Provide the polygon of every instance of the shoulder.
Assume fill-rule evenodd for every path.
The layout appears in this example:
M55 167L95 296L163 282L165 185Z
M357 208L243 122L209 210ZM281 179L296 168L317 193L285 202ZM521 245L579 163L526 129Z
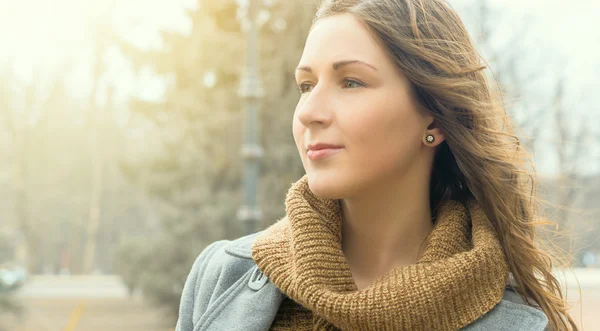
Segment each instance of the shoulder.
M185 282L181 297L179 309L179 316L176 330L192 330L194 325L213 302L231 287L251 269L255 266L251 253L252 242L263 232L261 231L232 240L221 240L213 242L201 251L193 264Z
M197 289L201 292L213 293L219 290L221 285L225 291L227 286L234 283L246 273L249 269L253 268L255 264L252 258L252 242L263 232L261 231L232 240L220 240L211 244L200 253L195 262L190 273L190 277L202 278L202 286Z
M474 331L507 330L543 331L547 329L548 319L544 312L538 306L533 306L524 301L516 291L509 285L507 285L502 299L494 308L467 326L463 330Z
M255 265L252 259L252 242L265 230L254 233L232 240L221 240L214 242L205 248L197 257L192 268L191 273L203 273L203 279L208 278L215 274L221 274L225 271L232 276L238 274L235 270L244 273Z

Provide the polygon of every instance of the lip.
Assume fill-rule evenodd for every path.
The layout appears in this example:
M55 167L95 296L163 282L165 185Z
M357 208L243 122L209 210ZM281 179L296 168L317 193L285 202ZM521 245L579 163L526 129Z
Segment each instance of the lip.
M340 145L335 145L327 143L323 143L319 142L320 143L308 144L307 149L310 150L317 150L329 148L340 148L344 147Z
M339 147L335 148L323 148L315 150L308 150L307 155L308 158L314 161L324 159L338 153L339 152L344 148L342 147Z

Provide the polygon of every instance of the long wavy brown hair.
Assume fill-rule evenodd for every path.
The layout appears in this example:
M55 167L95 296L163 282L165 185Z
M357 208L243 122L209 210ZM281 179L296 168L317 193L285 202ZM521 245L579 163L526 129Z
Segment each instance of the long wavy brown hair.
M534 301L547 315L551 330L579 330L569 313L567 303L563 296L560 283L553 273L553 263L562 262L561 268L566 266L567 257L557 245L539 240L538 228L550 222L541 215L540 200L536 195L536 172L529 154L521 143L498 95L489 85L485 72L487 64L476 50L463 22L449 4L443 0L327 0L319 3L313 24L322 18L341 13L350 13L362 20L387 49L392 59L412 83L414 92L423 110L436 119L445 134L445 141L437 147L431 174L431 205L435 216L436 207L449 199L477 199L498 232L514 281L513 286L523 299L530 304Z

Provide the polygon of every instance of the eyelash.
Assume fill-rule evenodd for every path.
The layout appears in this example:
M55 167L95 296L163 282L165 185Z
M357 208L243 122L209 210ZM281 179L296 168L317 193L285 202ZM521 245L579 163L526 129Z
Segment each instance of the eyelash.
M363 87L366 85L358 80L346 78L345 80L344 78L344 83L349 83L347 82L355 83L359 85L359 87ZM298 90L300 94L304 94L305 93L309 91L304 92L302 89L305 86L310 84L303 83L299 85L298 84L296 89Z

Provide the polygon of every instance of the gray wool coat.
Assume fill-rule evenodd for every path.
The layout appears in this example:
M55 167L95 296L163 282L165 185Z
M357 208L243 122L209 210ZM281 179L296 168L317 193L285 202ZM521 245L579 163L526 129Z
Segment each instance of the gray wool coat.
M222 240L212 243L202 251L194 263L185 284L182 294L176 331L265 331L269 329L275 317L281 302L285 296L258 268L252 259L251 252L252 243L262 231L233 240ZM503 299L490 311L461 330L471 331L540 331L547 330L548 318L542 311L525 303L511 288L507 286Z

